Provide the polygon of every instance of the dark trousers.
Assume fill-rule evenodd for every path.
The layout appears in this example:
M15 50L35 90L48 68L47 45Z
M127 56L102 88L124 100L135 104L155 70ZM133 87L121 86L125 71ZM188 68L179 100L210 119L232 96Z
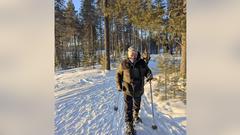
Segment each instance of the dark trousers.
M124 94L125 108L125 122L131 122L133 121L133 117L138 117L139 109L140 111L141 96L139 97L134 97Z

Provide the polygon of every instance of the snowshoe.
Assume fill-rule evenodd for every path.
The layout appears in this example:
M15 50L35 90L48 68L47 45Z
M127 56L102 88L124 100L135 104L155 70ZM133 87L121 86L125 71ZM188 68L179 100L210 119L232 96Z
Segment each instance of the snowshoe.
M136 135L133 125L133 123L131 122L127 122L126 125L126 132L125 130L126 135Z
M130 131L126 132L126 135L136 135L136 131L134 130L132 131Z

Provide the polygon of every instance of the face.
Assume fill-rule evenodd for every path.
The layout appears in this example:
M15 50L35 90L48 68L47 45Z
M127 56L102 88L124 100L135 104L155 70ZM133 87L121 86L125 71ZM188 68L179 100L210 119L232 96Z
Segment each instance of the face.
M128 51L128 58L134 60L136 60L137 56L137 52L135 51Z

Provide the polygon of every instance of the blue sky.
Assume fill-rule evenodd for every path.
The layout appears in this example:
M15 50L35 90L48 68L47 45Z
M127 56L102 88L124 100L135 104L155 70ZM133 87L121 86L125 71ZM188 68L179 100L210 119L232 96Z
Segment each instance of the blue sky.
M83 0L72 0L74 4L75 8L75 10L79 11L80 9L81 4ZM166 3L167 1L168 0L164 0L162 1ZM67 2L68 0L65 1Z
M78 10L79 12L80 6L82 4L79 4L83 1L81 0L73 0L74 6L75 6L75 10Z

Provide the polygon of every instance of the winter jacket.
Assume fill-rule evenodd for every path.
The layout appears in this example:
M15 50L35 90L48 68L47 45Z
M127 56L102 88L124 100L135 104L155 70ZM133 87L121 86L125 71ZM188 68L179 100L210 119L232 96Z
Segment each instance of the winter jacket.
M133 63L128 59L123 60L119 66L119 67L116 74L116 79L117 89L120 90L120 89L123 90L124 94L126 94L130 96L137 97L141 96L144 92L144 77L147 77L150 73L151 75L151 71L144 60L138 57L135 63Z

